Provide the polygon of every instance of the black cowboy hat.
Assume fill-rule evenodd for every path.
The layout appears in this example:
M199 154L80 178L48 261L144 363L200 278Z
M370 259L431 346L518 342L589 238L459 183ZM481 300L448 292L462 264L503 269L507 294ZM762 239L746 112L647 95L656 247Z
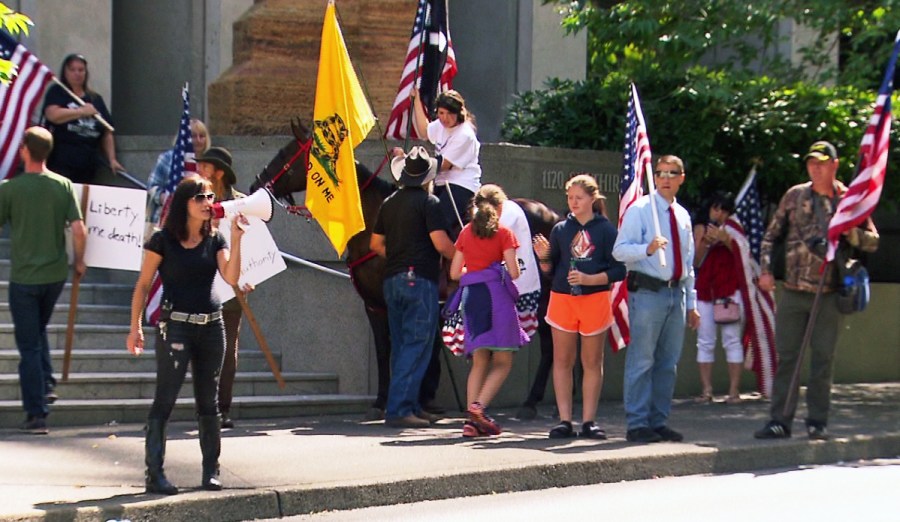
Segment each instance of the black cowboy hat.
M424 147L416 146L411 149L406 155L394 157L391 163L391 171L394 179L402 185L412 187L421 186L434 179L437 171L437 159L430 157Z
M236 176L232 166L232 155L228 150L222 147L211 147L205 152L195 158L196 163L203 162L213 164L216 168L225 171L225 176L224 181L229 186L234 186L237 182Z

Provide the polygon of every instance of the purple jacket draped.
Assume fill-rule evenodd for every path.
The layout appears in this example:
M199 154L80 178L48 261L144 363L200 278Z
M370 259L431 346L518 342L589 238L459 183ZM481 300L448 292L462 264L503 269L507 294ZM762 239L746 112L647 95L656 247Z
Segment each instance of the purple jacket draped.
M445 317L458 310L462 304L463 326L465 330L465 353L468 358L476 349L485 347L502 348L517 348L530 342L528 336L520 326L515 304L518 297L518 291L513 281L500 263L495 262L483 270L467 273L460 278L460 287L447 303L444 309ZM465 293L465 301L463 304L463 293Z

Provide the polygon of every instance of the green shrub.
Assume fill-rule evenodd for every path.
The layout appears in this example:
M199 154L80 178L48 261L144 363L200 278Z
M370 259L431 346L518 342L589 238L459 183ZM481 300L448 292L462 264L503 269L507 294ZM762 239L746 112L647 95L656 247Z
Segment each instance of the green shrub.
M823 138L834 143L842 157L838 177L848 184L854 173L861 138L873 109L875 93L848 86L822 87L800 82L783 87L771 78L739 79L727 72L713 72L697 67L688 70L682 77L670 75L664 78L650 74L644 81L636 80L654 155L674 153L684 159L688 176L680 194L689 201L699 202L702 195L716 189L737 191L754 163L758 163L759 187L765 203L776 203L788 186L808 180L801 157L812 142ZM502 129L503 138L511 143L581 149L622 150L630 79L611 73L602 79L579 82L552 80L544 90L519 93L509 107ZM900 194L900 185L888 179L881 202L895 208ZM893 136L891 159L900 158L900 146Z

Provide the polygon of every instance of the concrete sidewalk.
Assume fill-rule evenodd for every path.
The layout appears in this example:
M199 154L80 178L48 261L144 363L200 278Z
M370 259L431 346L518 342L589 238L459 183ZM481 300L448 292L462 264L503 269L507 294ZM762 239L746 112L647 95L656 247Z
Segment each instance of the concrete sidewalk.
M499 438L461 439L462 415L453 415L427 430L399 430L351 419L330 417L243 421L223 434L222 477L227 489L221 492L200 492L200 454L195 424L182 422L170 424L166 461L167 475L183 492L170 498L143 493L143 433L140 425L52 429L49 436L26 435L10 429L0 430L0 520L186 520L244 520L463 496L679 475L749 471L778 467L900 456L900 383L836 385L833 398L830 442L809 442L801 425L805 409L801 405L792 440L758 441L751 436L768 418L768 403L751 399L739 405L696 404L690 399L676 401L670 425L685 434L685 443L631 444L624 440L624 415L620 403L601 403L599 421L611 437L608 441L546 439L547 430L556 422L548 416L525 422L511 418L512 412L495 412L505 431ZM541 412L548 415L552 408L544 404Z

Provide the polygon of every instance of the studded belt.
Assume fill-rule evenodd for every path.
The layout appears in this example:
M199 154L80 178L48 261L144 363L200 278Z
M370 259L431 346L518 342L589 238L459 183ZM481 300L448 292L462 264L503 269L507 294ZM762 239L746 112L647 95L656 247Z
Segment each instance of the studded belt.
M174 311L171 311L169 315L168 319L173 321L190 323L191 324L204 325L208 323L216 321L222 318L222 311L217 311L206 314L201 313L195 314L191 314Z

